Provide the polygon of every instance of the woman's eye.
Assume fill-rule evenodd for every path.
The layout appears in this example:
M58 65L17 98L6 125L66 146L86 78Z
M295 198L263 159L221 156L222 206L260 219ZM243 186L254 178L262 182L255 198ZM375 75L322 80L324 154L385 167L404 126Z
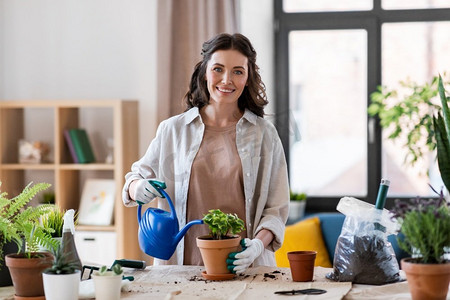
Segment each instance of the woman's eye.
M242 71L238 70L237 69L234 73L237 75L241 75L244 73Z
M223 69L219 67L215 67L214 69L213 67L213 71L217 72L221 72L222 70Z

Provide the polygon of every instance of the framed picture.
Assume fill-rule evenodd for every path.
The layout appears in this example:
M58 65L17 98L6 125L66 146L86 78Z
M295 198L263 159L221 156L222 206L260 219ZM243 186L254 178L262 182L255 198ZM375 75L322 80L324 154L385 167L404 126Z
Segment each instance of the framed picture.
M87 179L85 182L82 193L78 218L78 224L83 225L111 225L113 220L114 202L116 189L114 180L110 179Z

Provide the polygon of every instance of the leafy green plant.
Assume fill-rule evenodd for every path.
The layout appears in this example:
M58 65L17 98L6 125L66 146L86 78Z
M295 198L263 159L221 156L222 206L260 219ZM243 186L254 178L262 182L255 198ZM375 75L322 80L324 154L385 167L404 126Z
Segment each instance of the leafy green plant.
M108 267L104 265L100 267L99 271L96 272L97 275L102 276L108 276L117 275L121 275L123 272L122 268L120 264L114 264L111 269L112 270L108 270Z
M62 233L64 222L64 216L67 210L63 210L57 205L52 204L50 209L48 213L47 213L41 217L41 223L51 235L53 238L62 237ZM77 222L78 212L77 212L74 217L74 224L77 225Z
M307 197L306 193L295 193L291 191L290 192L290 200L293 201L304 201L308 198Z
M403 235L403 238L398 238L398 245L405 251L413 256L418 254L418 261L421 263L445 263L444 253L446 248L450 247L450 213L449 206L444 197L443 190L439 193L432 188L434 192L438 194L440 198L430 199L426 199L418 198L409 200L396 200L394 208L392 209L393 217L398 221L401 226L400 231Z
M420 85L409 80L400 82L401 88L405 90L405 95L401 96L399 91L380 86L370 95L371 103L368 108L368 114L371 116L378 116L380 120L380 125L389 132L389 139L395 140L401 137L406 137L405 146L409 150L404 159L404 163L412 165L428 151L433 151L436 147L436 142L434 138L433 112L440 109L440 105L433 103L433 99L438 95L438 77L434 76L430 83Z
M70 259L70 257L69 253L64 253L63 249L62 249L61 245L59 245L55 248L51 248L51 252L53 255L53 262L51 267L47 269L44 270L45 273L50 274L71 274L75 273L78 268L79 268L77 263Z
M441 175L443 181L448 191L450 191L450 112L448 104L450 97L446 97L445 91L441 76L439 78L438 89L442 105L442 116L439 110L436 117L433 116L433 123L435 131L435 135L437 146L437 153L438 165Z
M64 222L64 215L66 210L61 210L60 206L54 205L53 205L51 210L46 214L42 216L41 221L42 224L51 235L53 237L62 237L62 230Z
M50 187L50 184L44 183L38 183L34 185L31 183L25 187L21 193L12 199L8 199L6 192L0 192L0 252L2 251L4 244L12 241L17 244L19 251L24 253L25 257L31 258L32 252L38 251L40 245L49 248L58 246L58 242L52 238L46 229L40 222L40 218L51 210L51 205L40 205L35 207L28 205L32 198L38 193ZM1 259L3 259L3 253L0 253Z
M226 214L219 209L212 209L214 210L209 210L208 214L205 214L203 219L204 223L208 225L210 230L210 234L212 238L217 240L226 238L230 233L234 235L235 234L239 233L245 229L244 222L235 214L230 213Z

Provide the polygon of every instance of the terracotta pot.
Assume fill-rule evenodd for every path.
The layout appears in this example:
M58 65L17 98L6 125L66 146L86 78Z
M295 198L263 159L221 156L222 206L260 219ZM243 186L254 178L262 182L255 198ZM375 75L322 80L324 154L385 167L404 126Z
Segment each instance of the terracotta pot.
M241 238L238 235L228 239L217 240L213 240L210 236L201 236L196 239L198 248L199 247L205 268L208 275L226 274L230 274L230 272L227 268L226 260L230 252L238 252Z
M314 266L315 260L317 253L316 251L293 251L287 253L288 258L289 262L293 281L299 282L312 281L314 273Z
M406 275L408 284L413 300L433 300L446 299L449 287L450 277L450 262L443 264L425 264L417 263L417 259L411 258L405 258L401 260L401 266Z
M35 297L34 300L44 296L44 292L42 275L42 271L47 268L51 267L53 256L47 252L38 252L36 253L32 253L32 258L28 259L22 254L10 254L6 255L5 260L6 265L9 269L14 287L16 299L28 299L25 297Z

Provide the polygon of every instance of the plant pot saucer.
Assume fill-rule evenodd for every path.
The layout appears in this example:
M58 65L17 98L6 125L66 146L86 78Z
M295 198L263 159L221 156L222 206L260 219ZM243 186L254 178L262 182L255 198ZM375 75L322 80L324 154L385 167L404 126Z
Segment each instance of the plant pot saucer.
M206 279L209 280L217 280L215 281L229 280L233 279L236 275L231 273L227 274L207 274L206 271L202 271L201 275Z
M14 299L17 300L45 300L45 296L29 296L31 297L20 296L14 295Z

